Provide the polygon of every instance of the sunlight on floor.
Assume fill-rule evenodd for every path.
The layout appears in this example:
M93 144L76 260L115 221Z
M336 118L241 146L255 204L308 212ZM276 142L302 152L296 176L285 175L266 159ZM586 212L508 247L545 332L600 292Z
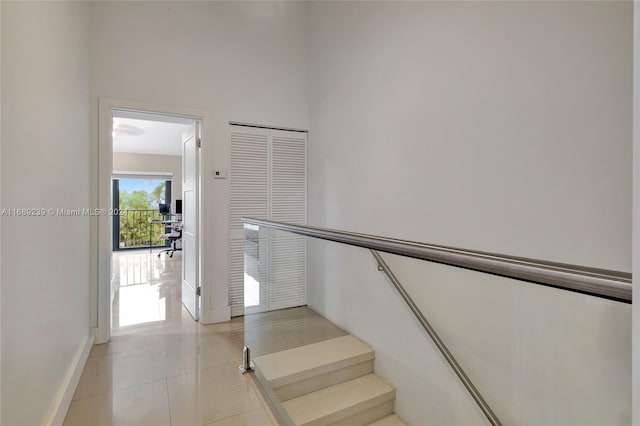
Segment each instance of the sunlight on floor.
M157 321L161 321L166 319L165 297L160 297L158 288L147 284L140 284L120 288L119 319L119 327Z
M172 259L163 254L159 258L156 252L151 252L147 250L135 250L115 252L113 256L113 268L115 272L113 281L114 293L112 319L114 331L119 328L141 324L164 321L180 314L180 300L179 293L175 290L180 288L181 274L181 255L178 251Z

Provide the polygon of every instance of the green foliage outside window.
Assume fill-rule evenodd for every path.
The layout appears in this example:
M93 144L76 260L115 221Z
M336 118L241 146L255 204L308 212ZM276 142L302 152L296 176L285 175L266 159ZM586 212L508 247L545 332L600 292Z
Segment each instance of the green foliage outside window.
M119 190L119 198L120 248L125 248L149 246L162 246L166 245L166 241L159 238L160 235L165 233L165 225L159 224L150 224L148 219L163 219L158 210L158 205L164 201L165 191L165 182L161 181L150 193L144 190L138 190L130 192L123 190Z

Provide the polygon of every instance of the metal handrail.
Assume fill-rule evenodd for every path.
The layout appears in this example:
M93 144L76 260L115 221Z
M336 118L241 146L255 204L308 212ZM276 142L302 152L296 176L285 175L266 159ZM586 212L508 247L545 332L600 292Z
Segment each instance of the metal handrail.
M378 265L378 269L386 274L391 282L410 309L454 371L481 410L485 415L491 424L495 426L500 426L501 423L493 411L464 371L430 323L418 307L379 253L374 250L370 250Z
M251 218L242 218L243 223L271 228L317 238L361 247L373 250L415 258L519 280L627 303L631 303L632 286L630 273L621 272L497 254L403 240L304 225L298 225L274 221Z
M500 426L501 422L452 354L433 327L405 289L383 258L379 252L385 252L434 262L554 287L619 301L631 304L631 274L619 272L523 258L421 243L337 230L265 220L249 218L241 218L244 224L259 226L361 247L369 249L376 261L380 271L384 272L423 328L427 333L488 420L493 426Z

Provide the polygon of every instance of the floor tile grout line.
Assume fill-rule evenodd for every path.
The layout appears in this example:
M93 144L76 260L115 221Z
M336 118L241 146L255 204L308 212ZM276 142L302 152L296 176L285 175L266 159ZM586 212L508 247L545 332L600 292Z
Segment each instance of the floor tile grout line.
M262 404L260 407L251 409L244 411L222 418L207 423L202 425L203 426L211 426L217 423L223 422L234 417L240 416L247 413L254 411L263 410L265 410L265 408Z
M127 391L141 386L145 386L158 383L162 381L166 381L169 377L166 377L162 378L156 379L133 385L124 387L121 387L117 389L111 389L111 393ZM110 391L104 391L106 392L102 392L102 394L106 394ZM178 376L173 376L176 377L180 377Z
M169 393L168 383L168 379L165 379L165 387L166 393L167 403L169 414L169 422L170 426L173 426L172 414L171 409L171 405Z

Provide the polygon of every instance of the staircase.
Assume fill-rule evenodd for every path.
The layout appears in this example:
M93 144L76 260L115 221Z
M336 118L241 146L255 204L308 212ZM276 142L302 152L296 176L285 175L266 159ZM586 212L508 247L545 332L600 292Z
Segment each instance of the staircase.
M352 336L348 335L255 358L254 365L262 380L273 390L291 419L297 426L310 425L343 425L356 426L361 425L394 426L405 424L393 412L393 405L395 398L395 389L382 379L373 373L374 351L364 343Z

